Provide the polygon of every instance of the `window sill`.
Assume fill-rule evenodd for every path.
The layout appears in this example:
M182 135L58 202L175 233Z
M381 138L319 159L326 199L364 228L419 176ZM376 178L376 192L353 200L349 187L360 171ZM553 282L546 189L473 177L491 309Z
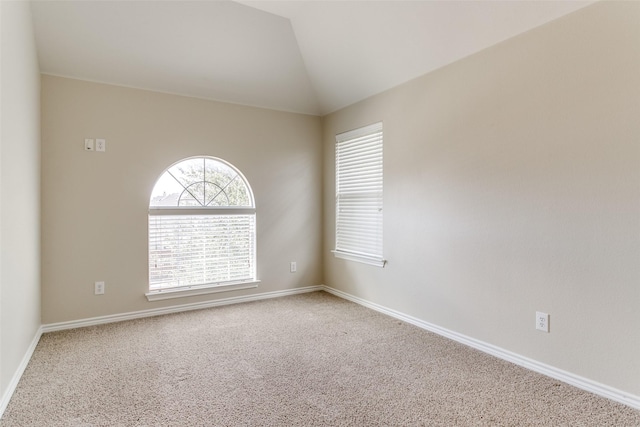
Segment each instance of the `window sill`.
M149 291L145 295L148 301L156 301L169 299L216 293L255 288L258 287L259 280L252 281L248 281L219 284L213 284L184 287Z
M332 252L336 258L339 258L347 260L354 261L383 268L387 261L383 259L381 259L354 254L342 252L340 251L334 250L330 252Z

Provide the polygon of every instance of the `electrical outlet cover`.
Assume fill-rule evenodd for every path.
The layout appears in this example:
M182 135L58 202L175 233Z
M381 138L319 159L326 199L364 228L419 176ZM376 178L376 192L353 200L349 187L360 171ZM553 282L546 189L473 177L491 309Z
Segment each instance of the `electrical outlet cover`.
M94 287L95 296L96 295L101 295L105 293L105 282L101 281L99 282L95 282Z
M541 312L536 312L536 329L545 332L549 332L549 314Z

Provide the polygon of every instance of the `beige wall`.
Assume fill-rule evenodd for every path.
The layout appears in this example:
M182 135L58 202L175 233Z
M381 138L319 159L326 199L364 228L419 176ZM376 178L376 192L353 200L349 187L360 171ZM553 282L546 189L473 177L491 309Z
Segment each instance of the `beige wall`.
M44 324L196 302L321 284L321 120L316 117L260 109L49 76L42 76L42 203L43 233L42 318ZM168 166L181 159L198 155L208 155L222 158L237 167L247 178L254 192L257 209L257 266L260 283L257 289L222 293L154 302L148 302L144 295L148 288L147 215L150 194L156 180ZM83 151L83 138L106 138L106 153ZM106 281L106 295L94 296L94 281ZM296 261L298 270L295 274L289 272L289 261Z
M17 371L40 327L40 119L39 101L40 79L29 6L27 2L0 2L2 63L1 73L0 209L0 410L9 385Z
M636 395L640 393L640 136L640 3L604 1L328 116L324 122L325 284L456 332ZM385 148L384 252L389 264L383 269L334 258L329 253L334 243L334 134L382 120L384 124ZM551 313L551 334L534 330L535 311Z

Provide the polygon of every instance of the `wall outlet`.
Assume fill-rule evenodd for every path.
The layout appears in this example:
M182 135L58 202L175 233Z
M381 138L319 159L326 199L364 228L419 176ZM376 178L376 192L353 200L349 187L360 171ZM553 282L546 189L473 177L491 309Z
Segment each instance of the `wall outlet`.
M95 295L101 295L105 293L105 282L103 281L98 281L100 282L95 282L94 289Z
M290 271L291 273L295 273L297 270L297 265L295 261L290 263Z
M536 329L545 332L549 333L549 314L541 312L536 312Z
M105 152L106 150L106 140L104 139L96 139L95 142L95 151L100 152Z

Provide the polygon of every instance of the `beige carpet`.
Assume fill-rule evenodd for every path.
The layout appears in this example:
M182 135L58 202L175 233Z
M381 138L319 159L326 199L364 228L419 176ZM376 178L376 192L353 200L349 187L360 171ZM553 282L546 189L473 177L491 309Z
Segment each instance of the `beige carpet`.
M3 417L0 426L314 426L563 426L640 426L640 412L487 355L402 322L322 292L301 295L47 334L43 336Z

